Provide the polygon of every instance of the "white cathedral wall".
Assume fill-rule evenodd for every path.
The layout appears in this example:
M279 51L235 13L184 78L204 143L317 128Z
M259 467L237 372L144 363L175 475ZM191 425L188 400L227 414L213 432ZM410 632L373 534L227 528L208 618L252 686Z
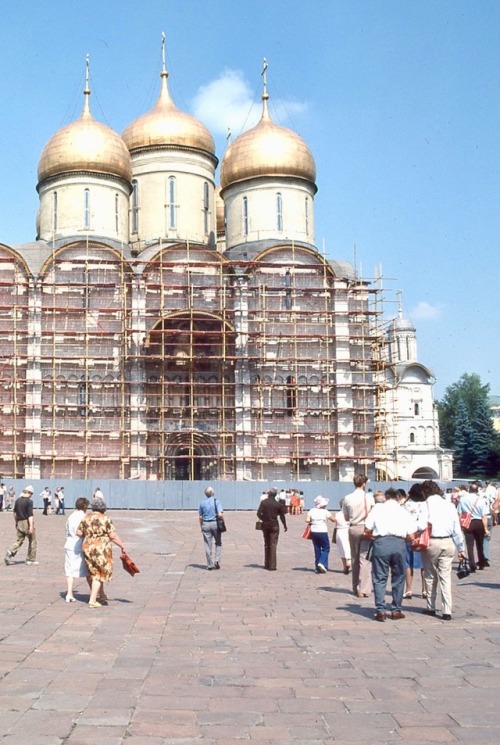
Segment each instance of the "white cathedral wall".
M279 239L314 244L314 190L312 184L301 180L272 178L250 180L228 186L222 193L226 210L226 246L231 247L247 242L270 239ZM278 196L281 195L281 220L279 215ZM247 215L244 209L244 197L247 201Z
M134 231L134 196L130 197L130 240L145 242L159 239L176 240L189 240L202 243L215 243L216 235L215 187L214 182L214 161L205 155L187 151L156 150L132 155L133 181L137 181L137 231ZM173 201L170 183L170 178L174 179L174 196ZM205 192L209 201L205 203Z
M39 188L40 206L38 216L39 238L50 243L53 239L88 234L128 243L128 237L129 186L127 182L118 179L95 176L88 174L67 174L43 184Z
M432 382L422 382L416 372L410 370L407 384L403 381L389 390L386 397L388 430L385 449L389 453L397 453L397 462L391 459L387 465L389 474L392 478L411 479L414 472L420 468L433 468L441 479L446 478L440 459L439 434L437 415L434 404ZM418 406L417 414L414 406Z

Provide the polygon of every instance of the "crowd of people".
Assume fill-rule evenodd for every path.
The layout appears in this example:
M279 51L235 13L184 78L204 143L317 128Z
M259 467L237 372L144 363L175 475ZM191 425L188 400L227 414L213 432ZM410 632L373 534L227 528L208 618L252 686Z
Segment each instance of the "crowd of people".
M54 509L52 506L52 493L49 487L45 486L39 496L43 504L43 515L54 514L65 514L65 498L64 487L59 487L54 490Z
M7 490L5 483L1 481L0 486L0 512L5 511L9 511L11 510L16 498L14 487L11 484Z
M436 617L439 608L443 621L452 620L452 566L455 558L462 562L468 561L467 574L490 567L489 543L493 526L498 524L500 513L500 491L494 484L475 482L444 491L432 480L414 484L409 490L391 488L373 493L366 489L367 477L360 474L354 477L354 491L342 498L338 512L328 511L329 500L321 496L316 497L313 507L307 512L305 537L310 538L313 547L315 572L325 574L329 569L330 540L329 523L334 524L333 539L345 574L351 573L353 594L360 598L368 598L373 590L375 605L375 620L404 620L403 601L413 598L413 577L418 577L425 606L421 612ZM264 539L264 567L275 571L280 522L286 532L286 510L276 488L263 493L257 513ZM386 605L386 591L390 579L392 599L389 611Z
M452 620L452 565L455 557L464 562L467 556L469 564L467 571L473 572L489 567L489 543L492 528L500 511L500 495L495 485L487 483L484 488L478 481L445 492L432 480L414 484L406 495L405 490L390 488L378 499L365 491L367 478L359 474L354 480L355 491L345 497L343 504L344 516L349 525L348 532L353 564L352 583L354 595L367 598L372 587L375 601L375 619L383 623L388 617L385 596L390 576L392 597L390 616L393 620L403 620L402 602L411 598L415 570L421 574L422 597L426 602L423 613L433 616L437 615L439 599L442 620Z
M492 528L500 522L500 490L494 484L475 482L444 491L432 480L414 484L409 490L391 488L373 493L366 489L367 477L358 473L354 478L354 490L342 499L337 512L328 511L329 500L320 495L315 498L314 505L306 514L307 537L311 537L315 571L320 575L328 572L331 545L335 543L344 574L351 574L352 591L359 598L369 597L373 590L376 621L404 619L403 602L412 598L415 573L420 581L422 598L426 601L423 613L435 616L439 607L442 620L452 620L451 572L454 559L468 560L467 574L490 567L490 544ZM90 589L89 608L98 608L107 603L104 583L112 579L112 542L125 553L124 545L106 511L106 505L102 492L98 486L91 500L81 497L76 500L75 509L66 522L65 571L67 582L66 602L74 602L73 587L75 578L86 578ZM287 532L287 514L301 514L303 510L303 495L294 503L273 487L263 492L257 511L257 528L262 531L264 543L264 568L276 572L280 526ZM207 487L198 510L199 523L203 539L207 570L221 569L222 549L223 508L212 487ZM27 565L37 565L37 546L33 509L33 486L26 486L12 506L16 530L16 540L6 552L4 562L9 566L24 542L28 540ZM46 486L41 495L44 516L50 513L51 491ZM64 513L64 489L60 486L57 493L56 512ZM390 608L386 607L386 591L390 579L392 597ZM4 506L7 493L3 482L0 486L0 497ZM330 522L334 527L330 540Z

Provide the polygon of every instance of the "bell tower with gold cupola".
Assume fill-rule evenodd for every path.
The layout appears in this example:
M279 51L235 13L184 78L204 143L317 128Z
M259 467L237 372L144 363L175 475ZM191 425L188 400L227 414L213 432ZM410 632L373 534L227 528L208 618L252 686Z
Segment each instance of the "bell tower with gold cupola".
M268 63L264 60L263 72L262 115L257 125L240 136L228 147L221 165L221 195L225 203L227 252L255 242L274 243L284 241L314 246L314 218L313 203L316 192L316 169L314 159L308 146L296 133L289 129L274 123L269 113L266 73Z
M127 127L123 134L123 138L131 154L133 175L130 208L130 242L139 251L152 242L173 243L181 241L192 241L216 246L215 169L218 163L216 156L214 140L204 125L189 114L180 111L175 105L170 95L165 57L165 34L162 38L162 62L160 95L153 109L140 117Z

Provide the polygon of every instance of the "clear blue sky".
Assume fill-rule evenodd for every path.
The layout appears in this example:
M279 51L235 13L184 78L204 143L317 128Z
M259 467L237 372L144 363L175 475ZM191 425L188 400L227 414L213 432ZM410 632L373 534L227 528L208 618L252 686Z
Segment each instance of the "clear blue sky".
M278 122L297 130L310 146L317 163L316 242L331 258L355 260L366 277L381 266L387 291L387 314L396 314L396 290L403 290L403 311L417 326L420 360L435 370L438 397L465 372L477 372L495 395L500 393L499 309L500 167L500 2L496 0L258 0L86 0L3 0L0 5L2 44L0 48L1 130L0 241L10 245L35 239L37 161L45 144L57 129L80 115L86 53L90 53L93 115L119 132L153 105L159 90L161 32L166 31L171 92L177 105L201 118L216 138L219 159L223 156L227 127L236 136L259 112L262 58L267 57L271 111Z

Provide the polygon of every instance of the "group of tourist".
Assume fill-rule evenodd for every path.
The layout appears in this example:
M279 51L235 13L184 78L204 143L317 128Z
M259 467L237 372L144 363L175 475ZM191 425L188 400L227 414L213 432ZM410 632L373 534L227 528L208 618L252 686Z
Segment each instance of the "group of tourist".
M390 616L393 620L403 619L402 600L412 598L412 583L415 570L420 570L422 581L422 596L426 601L425 614L436 617L439 590L442 619L449 622L452 618L451 572L453 559L465 560L466 548L471 572L489 567L484 547L490 537L493 518L500 508L500 499L495 488L488 492L475 482L458 490L460 496L455 501L431 479L411 487L407 496L403 489L388 489L384 494L384 500L377 503L365 490L366 478L360 474L354 478L355 491L345 498L343 504L344 515L349 524L349 535L353 564L353 592L359 597L368 597L373 586L376 607L375 620L382 622L388 617L385 598L390 573L392 597Z
M111 520L106 514L106 505L99 487L94 493L92 500L81 497L76 500L75 509L66 522L65 533L65 573L67 582L66 603L74 602L73 585L76 578L86 577L90 590L88 607L95 609L107 604L107 598L104 588L104 583L111 580L113 567L111 543L118 545L124 553L125 547ZM26 486L14 505L13 512L16 530L16 541L7 551L3 559L7 566L11 565L20 547L28 539L27 565L39 565L36 557L37 545L34 521L32 496L34 491L32 486Z
M403 489L392 488L374 493L366 490L367 477L358 474L354 478L354 491L341 499L340 508L335 514L327 509L329 500L321 496L315 497L314 506L306 514L307 529L313 546L316 573L324 574L328 571L330 544L329 522L334 525L334 538L345 575L352 571L352 591L359 598L368 597L373 589L375 601L375 620L380 621L405 619L402 609L403 600L412 599L414 572L420 573L422 598L426 600L425 614L436 616L439 601L442 620L452 620L451 570L455 556L464 561L467 550L470 573L490 567L489 541L500 510L500 495L494 485L483 487L477 482L445 492L432 480L414 484L406 495ZM97 488L91 501L82 497L76 500L75 509L66 522L65 571L67 582L66 602L74 602L73 587L75 578L86 577L90 588L89 608L97 608L107 602L103 584L112 578L112 542L126 552L123 544L106 512L106 506L101 490ZM286 505L273 486L262 496L257 512L257 527L262 531L264 542L264 567L271 572L277 570L277 547L281 525L287 532ZM223 519L223 508L212 487L207 487L198 511L208 570L220 570L222 546L220 523ZM5 564L10 565L24 541L28 540L27 565L37 565L36 552L37 546L33 512L33 486L26 486L15 501L13 509L17 538L4 557ZM385 598L390 577L392 601L389 614ZM46 488L41 494L46 514Z
M5 483L1 481L0 486L0 512L5 511L11 510L16 498L14 487L11 484L7 490Z
M65 514L65 500L64 487L60 486L54 490L54 514ZM52 514L52 494L49 487L45 486L40 495L43 505L43 510L42 514L45 515Z

